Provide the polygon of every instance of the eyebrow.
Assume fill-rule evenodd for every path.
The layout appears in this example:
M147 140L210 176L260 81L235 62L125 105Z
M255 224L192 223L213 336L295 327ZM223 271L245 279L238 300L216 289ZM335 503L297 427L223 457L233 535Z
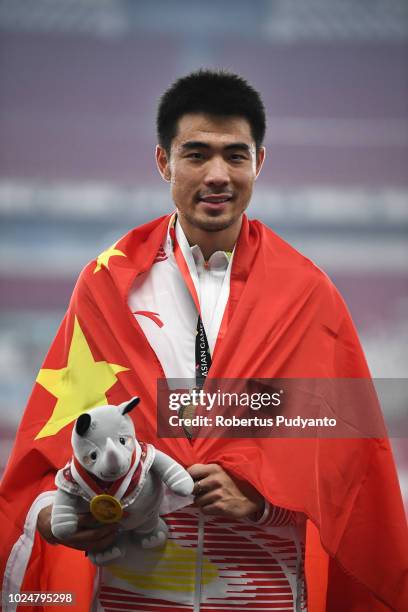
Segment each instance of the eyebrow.
M210 144L200 141L187 141L180 146L184 150L189 150L199 148L208 149L212 148ZM237 149L247 151L245 152L250 152L250 147L248 144L241 142L237 142L235 143L231 143L224 146L223 149L226 150Z

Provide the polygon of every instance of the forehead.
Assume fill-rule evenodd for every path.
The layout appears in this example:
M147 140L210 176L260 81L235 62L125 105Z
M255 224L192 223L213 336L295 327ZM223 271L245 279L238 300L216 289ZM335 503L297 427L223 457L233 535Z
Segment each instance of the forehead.
M198 113L184 115L179 119L177 132L172 144L176 146L180 146L189 141L198 141L216 145L229 144L236 142L243 142L249 145L255 145L249 122L244 117L226 116L217 116Z

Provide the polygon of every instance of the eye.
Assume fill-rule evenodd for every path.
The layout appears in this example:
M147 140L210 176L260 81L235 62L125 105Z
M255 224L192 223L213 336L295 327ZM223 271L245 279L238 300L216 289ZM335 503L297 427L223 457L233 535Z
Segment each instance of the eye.
M119 442L123 445L127 444L126 443L126 438L122 436L119 438Z
M204 157L202 153L200 152L192 152L187 155L187 157L188 159L199 160L203 159Z
M90 453L90 458L94 461L96 460L97 456L97 455L96 451L94 451Z

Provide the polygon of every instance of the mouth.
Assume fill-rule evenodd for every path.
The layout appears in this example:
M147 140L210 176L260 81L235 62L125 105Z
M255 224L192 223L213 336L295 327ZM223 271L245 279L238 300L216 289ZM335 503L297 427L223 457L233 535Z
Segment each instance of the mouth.
M198 195L198 202L205 205L208 208L216 210L224 207L228 202L232 200L232 195L228 193L223 193L219 194Z

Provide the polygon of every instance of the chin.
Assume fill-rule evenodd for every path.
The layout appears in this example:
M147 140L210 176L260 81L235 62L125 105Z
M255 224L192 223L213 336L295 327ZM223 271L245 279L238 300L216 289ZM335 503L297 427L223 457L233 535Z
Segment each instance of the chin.
M204 218L196 219L192 223L195 227L204 231L213 232L221 231L226 229L232 226L238 219L232 218L226 218L221 216L211 216L209 215Z

